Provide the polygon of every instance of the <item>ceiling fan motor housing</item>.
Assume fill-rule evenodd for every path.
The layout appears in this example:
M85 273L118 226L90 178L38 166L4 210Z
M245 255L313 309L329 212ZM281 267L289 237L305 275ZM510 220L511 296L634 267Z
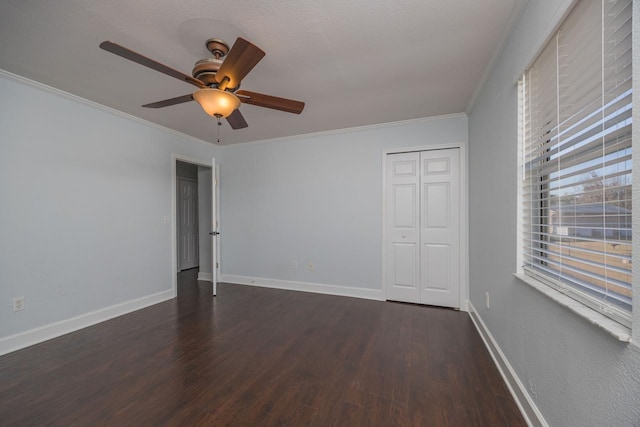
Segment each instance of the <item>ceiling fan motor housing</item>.
M194 66L192 73L193 77L200 80L206 85L210 87L213 85L217 85L217 81L215 80L215 76L223 61L221 59L213 58L206 58L197 61Z
M217 87L218 82L215 80L215 76L222 63L222 58L226 56L230 49L227 43L220 39L212 38L205 42L206 47L215 58L208 58L202 59L196 62L192 71L193 77L202 81L206 85L210 87Z

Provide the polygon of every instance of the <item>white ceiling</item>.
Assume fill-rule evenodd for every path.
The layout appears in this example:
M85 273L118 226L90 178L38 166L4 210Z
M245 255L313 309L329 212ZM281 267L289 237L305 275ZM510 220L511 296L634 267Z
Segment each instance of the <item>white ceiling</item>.
M196 60L211 56L203 44L207 38L223 38L230 46L240 35L263 49L267 55L242 82L243 89L304 101L307 105L301 116L243 104L241 110L250 127L233 131L225 121L221 129L222 144L228 144L453 113L464 112L525 0L274 0L268 1L176 0L0 0L0 68L141 118L211 142L216 141L216 123L194 102L154 110L139 107L144 104L194 92L195 87L98 49L100 41L111 40L190 75Z

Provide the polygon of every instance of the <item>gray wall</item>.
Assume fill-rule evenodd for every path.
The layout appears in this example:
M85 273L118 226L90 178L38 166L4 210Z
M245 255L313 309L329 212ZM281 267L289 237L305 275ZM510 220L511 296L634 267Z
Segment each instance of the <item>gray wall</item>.
M176 176L196 180L198 180L198 170L199 170L197 165L181 161L176 161Z
M215 146L112 113L84 102L0 76L0 243L0 338L172 289L172 269L171 224L164 221L171 217L172 184L172 153L190 157L210 159L219 151ZM25 310L12 313L11 298L25 296Z
M517 237L516 233L517 153L517 90L516 79L533 58L542 41L554 30L549 23L566 11L569 1L542 0L528 2L523 14L469 116L470 209L470 299L549 424L555 426L640 426L640 351L636 345L625 345L513 277L516 268ZM485 291L490 293L491 309L484 308ZM634 265L640 262L637 248L634 244ZM640 47L636 44L634 48L636 55ZM633 240L638 241L638 229Z
M269 142L224 147L221 165L221 273L271 279L287 280L381 290L382 216L382 153L385 148L455 143L467 143L467 118L463 115L452 116L397 123L371 128L346 130ZM291 270L291 260L298 260L298 270ZM314 264L313 272L306 268L309 262Z

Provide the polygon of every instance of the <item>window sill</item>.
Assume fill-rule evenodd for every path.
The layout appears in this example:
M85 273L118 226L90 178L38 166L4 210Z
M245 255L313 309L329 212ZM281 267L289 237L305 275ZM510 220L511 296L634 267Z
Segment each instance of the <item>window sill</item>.
M579 316L602 329L610 335L622 342L631 342L631 330L628 328L614 321L594 310L567 296L547 285L523 273L514 273L514 276L521 281L534 288L559 304L567 308Z

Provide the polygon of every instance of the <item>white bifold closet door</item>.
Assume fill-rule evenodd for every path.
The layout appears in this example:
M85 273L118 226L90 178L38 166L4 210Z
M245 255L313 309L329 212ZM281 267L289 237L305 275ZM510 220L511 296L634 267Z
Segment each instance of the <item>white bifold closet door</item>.
M391 300L459 308L460 282L460 192L459 149L445 149L386 155L386 226L385 276L386 298Z

